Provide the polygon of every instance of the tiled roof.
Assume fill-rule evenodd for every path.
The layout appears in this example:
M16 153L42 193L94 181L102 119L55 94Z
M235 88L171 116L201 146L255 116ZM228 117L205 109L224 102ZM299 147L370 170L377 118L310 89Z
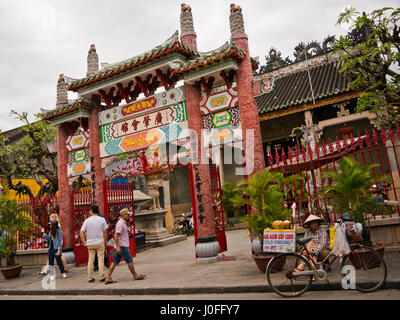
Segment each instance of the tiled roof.
M80 101L76 101L71 104L66 105L47 112L43 115L42 119L45 120L51 120L71 113L81 109L90 110L96 107L92 104L88 102L82 100Z
M186 62L175 68L174 67L173 74L181 74L186 73L197 70L201 68L209 66L220 62L228 58L232 57L239 61L243 60L245 57L245 52L234 44L226 42L224 45L217 49L209 52L200 54L201 55Z
M137 67L150 62L155 59L159 58L173 52L178 52L188 56L192 56L197 54L195 51L185 44L180 41L178 31L176 31L173 35L162 44L149 51L134 57L112 65L100 70L96 73L79 80L74 81L69 85L68 90L76 91L78 89L84 86L107 79L113 76L133 69Z
M256 102L259 114L263 114L288 108L296 105L313 101L308 75L307 68L303 70L287 74L281 77L275 79L274 86L270 92L255 97ZM338 72L340 68L338 61L333 61L328 63L324 63L309 68L310 72L311 81L314 93L315 100L346 92L349 83L344 74Z

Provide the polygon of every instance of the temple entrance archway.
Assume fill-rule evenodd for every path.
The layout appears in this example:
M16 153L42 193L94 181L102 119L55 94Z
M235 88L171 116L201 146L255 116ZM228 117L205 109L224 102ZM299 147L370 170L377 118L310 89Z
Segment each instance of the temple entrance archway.
M146 242L155 244L163 242L168 243L168 238L176 237L171 230L167 230L165 221L166 215L172 208L173 214L173 218L178 218L183 213L192 213L193 217L195 246L196 246L198 237L197 213L195 198L196 167L189 163L173 165L167 164L149 166L144 151L139 156L130 159L131 171L121 176L117 175L104 181L104 203L105 213L112 224L118 215L119 210L125 207L132 208L134 213L131 223L132 228L145 231ZM219 252L227 251L227 247L225 231L224 212L222 200L222 192L219 172L219 168L214 165L210 165L210 173L212 185L215 230L220 247ZM172 173L177 171L181 172L178 178L180 185L171 183L171 189L168 185L159 186L157 192L150 190L150 185L154 185L154 180L150 180L150 184L141 180L159 175L168 177L166 182L169 182ZM171 203L170 196L176 186L179 194L179 188L187 189L189 197L179 203ZM161 206L161 202L164 202L164 207ZM131 246L136 246L132 241ZM186 202L190 201L189 207ZM161 195L160 190L164 191ZM159 200L163 197L163 201Z

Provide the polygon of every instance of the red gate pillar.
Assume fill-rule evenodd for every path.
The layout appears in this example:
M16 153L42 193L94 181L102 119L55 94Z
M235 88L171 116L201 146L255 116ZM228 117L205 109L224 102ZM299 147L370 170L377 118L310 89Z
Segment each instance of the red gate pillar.
M73 244L73 230L72 207L71 199L72 189L70 185L69 185L67 169L68 159L68 152L66 146L66 141L68 137L68 130L65 122L57 126L57 136L58 168L58 188L59 210L59 215L62 228L65 235L66 246L70 248ZM61 107L68 104L67 89L63 74L61 74L57 84L57 96L56 107Z
M99 95L92 95L92 103L94 104L95 108L91 111L89 119L89 129L90 149L91 165L92 195L92 199L98 204L100 212L103 214L107 214L104 211L103 184L104 179L105 181L105 174L104 169L101 168L100 147L101 139L99 122L98 118L98 114L101 110L101 100Z
M240 7L231 3L230 22L231 38L235 45L244 51L246 55L245 59L239 64L239 68L236 73L238 97L241 124L243 132L243 140L246 162L246 167L250 170L247 175L250 175L265 168L265 162L262 144L261 131L257 107L254 97L252 84L253 80L252 70L248 42L248 37L244 30L244 24L242 12ZM252 129L254 136L253 143L251 139L251 133L248 129ZM247 138L250 133L249 140Z
M195 199L191 202L197 206L193 210L195 222L195 236L197 260L198 263L206 263L218 261L218 254L220 247L217 238L214 219L215 217L213 206L213 199L211 189L211 181L208 163L203 165L201 162L202 157L201 134L201 130L203 129L202 118L200 111L200 92L193 86L185 83L185 89L188 119L189 128L195 131L197 136L197 145L196 150L191 150L193 167L192 165L192 174L194 186L194 190L193 195ZM197 45L196 34L193 25L193 19L190 6L182 4L181 9L180 23L181 29L181 41L195 50L197 50ZM198 162L193 161L193 154L195 154Z
M195 217L196 245L197 263L206 263L218 261L218 253L220 248L215 230L215 215L213 207L213 199L211 189L211 180L208 164L201 163L202 159L202 155L205 151L201 143L201 136L203 127L202 122L202 118L200 112L200 92L193 86L185 83L186 105L187 103L188 124L190 129L196 132L196 135L197 141L191 145L196 146L195 150L191 150L192 168L194 188L194 202L196 206L193 211L197 213Z

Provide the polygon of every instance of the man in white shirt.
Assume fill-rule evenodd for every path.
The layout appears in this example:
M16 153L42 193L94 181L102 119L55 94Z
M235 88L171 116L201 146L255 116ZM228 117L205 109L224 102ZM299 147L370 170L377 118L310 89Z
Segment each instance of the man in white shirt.
M89 255L88 264L88 275L89 283L94 282L93 272L94 268L94 260L97 252L100 277L100 281L105 281L106 276L104 270L104 253L106 245L107 239L107 230L108 226L104 218L99 216L99 209L97 205L93 204L90 210L90 217L85 220L81 228L80 235L81 240L83 245L87 246Z

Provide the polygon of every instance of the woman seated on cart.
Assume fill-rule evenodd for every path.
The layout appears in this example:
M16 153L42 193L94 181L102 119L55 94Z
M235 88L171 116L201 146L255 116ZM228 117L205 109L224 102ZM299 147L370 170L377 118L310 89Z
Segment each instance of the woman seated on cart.
M308 229L305 233L304 238L312 238L312 240L307 243L307 249L315 263L319 260L321 261L327 257L330 252L329 247L329 237L327 231L320 227L321 222L323 222L323 219L317 216L311 214L304 223L304 227ZM297 268L295 268L295 271L303 271L305 266L305 262L301 262ZM307 256L308 254L304 249L303 255Z

